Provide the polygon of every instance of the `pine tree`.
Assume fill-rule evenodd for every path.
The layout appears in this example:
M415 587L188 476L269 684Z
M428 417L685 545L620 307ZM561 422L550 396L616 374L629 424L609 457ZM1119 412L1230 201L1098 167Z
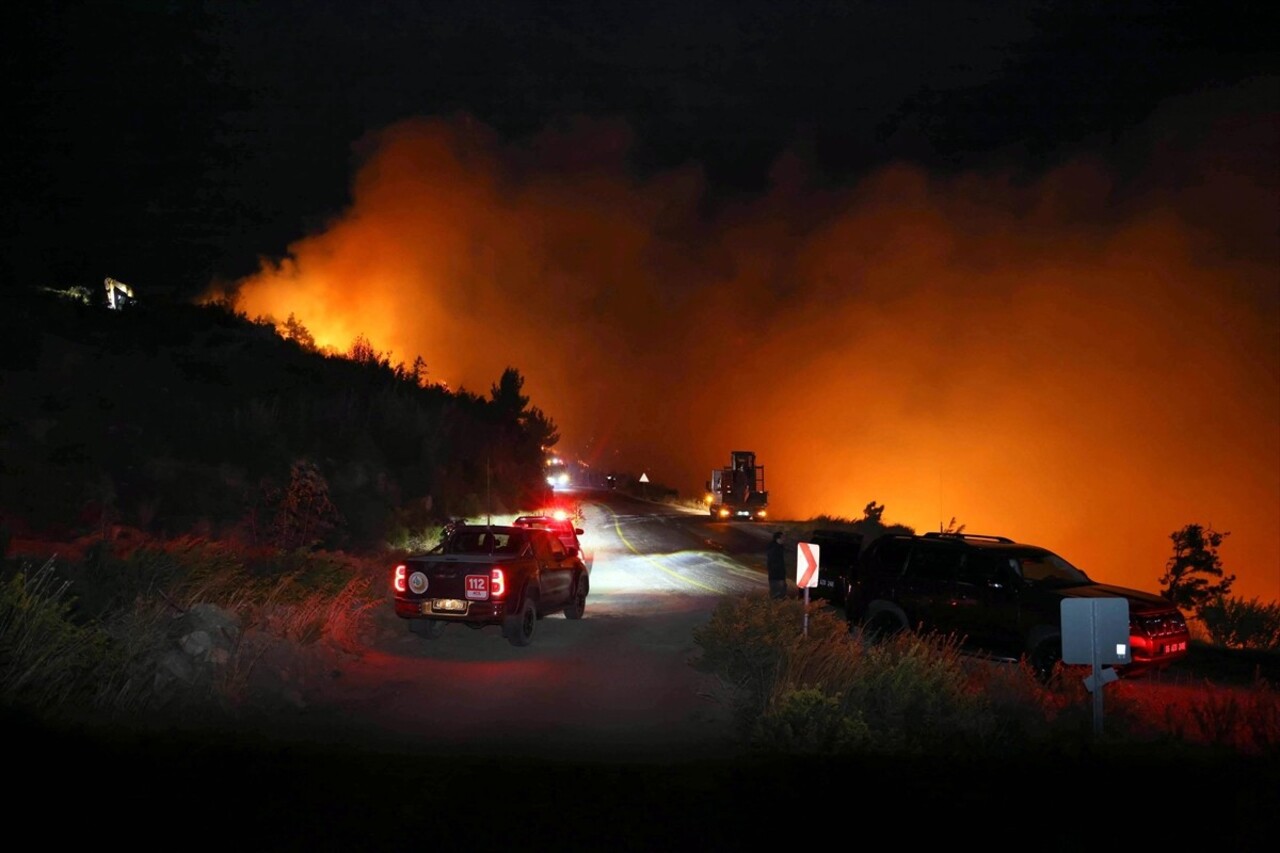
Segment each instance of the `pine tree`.
M1227 595L1235 579L1235 575L1225 575L1217 550L1229 532L1220 532L1198 524L1189 524L1169 535L1173 543L1173 555L1166 564L1166 572L1159 580L1163 587L1161 595L1182 610L1196 612L1212 601ZM1211 583L1211 578L1222 578L1218 583Z
M304 459L293 462L289 487L280 497L276 509L274 531L276 544L284 550L315 546L342 521L340 513L331 501L328 484L320 470L313 462Z
M305 349L312 351L316 349L314 337L306 327L296 318L295 314L291 312L285 322L282 336L297 343Z

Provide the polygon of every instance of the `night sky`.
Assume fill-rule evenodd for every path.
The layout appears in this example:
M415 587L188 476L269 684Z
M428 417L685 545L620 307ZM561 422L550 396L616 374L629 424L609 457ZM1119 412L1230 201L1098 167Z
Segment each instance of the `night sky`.
M971 532L1002 534L1054 548L1097 578L1155 589L1176 529L1192 522L1231 532L1220 552L1241 596L1280 599L1280 52L1261 3L825 3L575 2L30 3L5 10L6 155L0 282L99 288L107 275L132 285L142 299L229 296L250 316L295 314L322 344L344 349L361 333L397 361L424 357L431 379L484 393L508 365L526 376L525 392L560 425L563 450L694 493L734 449L755 450L780 517L859 516L869 500L886 504L885 519L931 530L954 517Z

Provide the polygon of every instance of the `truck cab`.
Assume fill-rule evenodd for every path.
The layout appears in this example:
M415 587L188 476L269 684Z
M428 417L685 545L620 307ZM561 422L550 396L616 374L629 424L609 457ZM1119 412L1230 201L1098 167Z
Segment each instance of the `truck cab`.
M755 453L750 451L732 451L729 466L712 470L711 477L706 483L706 501L710 517L714 519L762 520L767 516L768 494L765 488L764 466L756 464Z

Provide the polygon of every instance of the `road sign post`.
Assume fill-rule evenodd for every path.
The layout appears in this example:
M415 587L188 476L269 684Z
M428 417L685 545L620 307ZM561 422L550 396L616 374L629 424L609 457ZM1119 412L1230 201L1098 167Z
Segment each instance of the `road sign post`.
M796 580L797 588L803 590L804 598L804 608L803 631L807 637L809 598L809 589L818 586L820 546L814 543L800 542L797 546L797 576Z
M1101 734L1103 727L1103 686L1118 679L1114 665L1131 663L1128 601L1121 598L1111 599L1064 599L1060 605L1062 656L1062 662L1066 664L1090 664L1093 672L1083 680L1093 699L1094 734Z

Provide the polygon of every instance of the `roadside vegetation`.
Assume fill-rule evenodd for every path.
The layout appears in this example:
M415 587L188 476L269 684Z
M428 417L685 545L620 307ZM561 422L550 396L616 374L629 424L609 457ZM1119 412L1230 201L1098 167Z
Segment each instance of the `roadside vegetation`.
M294 667L310 647L355 648L370 610L386 601L374 578L382 567L344 554L313 551L246 553L197 538L148 542L126 549L94 548L81 560L68 562L52 557L39 564L20 558L6 558L0 573L0 707L41 718L90 721L95 725L142 722L151 719L219 720L233 718L239 711L281 698L254 690L265 658L277 654Z
M1068 755L1104 745L1221 752L1232 755L1280 756L1280 695L1275 684L1259 679L1243 688L1205 683L1153 693L1124 680L1105 687L1105 725L1100 736L1094 730L1092 699L1078 673L1063 667L1045 684L1026 666L986 662L962 654L957 638L905 632L875 643L848 630L843 615L823 603L806 605L796 598L777 602L763 594L722 600L706 625L694 632L702 654L693 662L698 669L717 676L745 739L759 752L830 755L887 753L937 756Z

